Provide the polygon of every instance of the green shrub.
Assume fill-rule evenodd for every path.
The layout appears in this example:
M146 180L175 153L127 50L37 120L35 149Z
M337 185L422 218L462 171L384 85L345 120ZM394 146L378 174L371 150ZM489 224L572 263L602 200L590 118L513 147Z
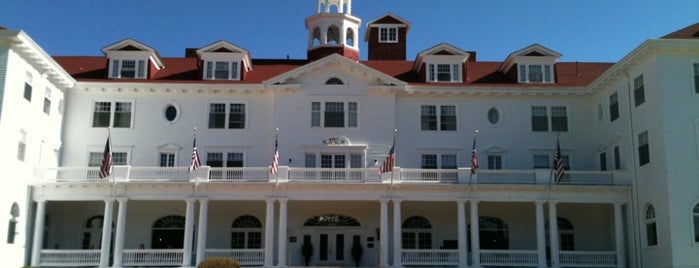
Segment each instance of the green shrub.
M229 258L210 258L201 262L197 267L198 268L240 268L240 266L237 261Z

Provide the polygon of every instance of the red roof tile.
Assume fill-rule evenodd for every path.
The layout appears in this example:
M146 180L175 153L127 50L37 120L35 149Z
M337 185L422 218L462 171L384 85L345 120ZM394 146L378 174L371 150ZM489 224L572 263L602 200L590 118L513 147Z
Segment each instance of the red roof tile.
M682 29L672 32L660 38L664 39L699 39L699 23L695 23Z

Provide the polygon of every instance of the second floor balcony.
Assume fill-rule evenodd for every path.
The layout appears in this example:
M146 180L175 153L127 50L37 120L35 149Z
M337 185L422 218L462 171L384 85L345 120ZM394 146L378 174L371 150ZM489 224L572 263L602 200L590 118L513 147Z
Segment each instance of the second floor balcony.
M554 182L551 170L547 169L515 170L495 170L479 169L472 176L470 168L446 169L420 169L395 167L392 172L379 174L377 168L317 168L279 167L277 174L271 174L269 167L251 167L229 168L203 166L191 173L187 167L154 167L114 166L110 175L106 178L99 178L99 167L69 167L35 168L33 184L70 183L211 183L301 183L324 184L501 184L544 185L554 184L571 185L627 185L628 183L618 178L618 171L567 170L560 182Z

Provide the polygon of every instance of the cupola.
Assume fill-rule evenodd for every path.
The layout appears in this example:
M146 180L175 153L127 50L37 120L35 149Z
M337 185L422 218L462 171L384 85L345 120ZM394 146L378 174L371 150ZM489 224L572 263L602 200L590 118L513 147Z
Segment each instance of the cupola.
M361 23L360 19L351 15L351 0L317 0L317 13L306 18L305 24L308 31L308 43L307 56L309 60L313 61L324 57L336 53L354 60L359 60L358 32Z

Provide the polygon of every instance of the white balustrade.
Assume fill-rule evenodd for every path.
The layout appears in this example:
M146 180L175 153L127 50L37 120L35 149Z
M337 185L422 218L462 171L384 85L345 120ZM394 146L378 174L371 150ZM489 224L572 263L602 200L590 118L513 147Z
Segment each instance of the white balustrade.
M477 172L477 177L478 183L487 184L536 184L536 170L494 170L478 169Z
M458 265L459 261L458 250L455 249L451 250L443 250L421 249L403 249L401 255L403 265L433 265L437 266Z
M614 185L613 172L601 171L565 171L564 176L560 183L561 184L589 185Z
M480 259L481 265L486 266L516 266L520 267L525 266L537 266L538 259L537 250L488 250L480 249Z
M131 167L128 176L128 181L159 181L182 182L186 182L190 180L190 172L188 171L188 167Z
M570 267L616 267L616 252L612 251L560 251L560 260L561 266Z
M42 267L47 266L75 267L80 266L98 266L100 261L100 250L98 249L85 250L79 249L72 250L50 249L43 249L41 252L40 262Z
M289 176L288 180L292 182L303 182L326 183L352 183L375 182L380 182L378 169L372 168L353 168L341 169L319 168L289 168Z
M246 167L248 168L240 167L235 168L229 167L212 167L210 170L209 181L216 182L265 182L269 181L269 174L270 170L266 167Z
M237 261L240 265L245 266L262 266L264 263L264 249L206 249L206 258L219 257L223 257L233 259Z
M400 182L418 182L425 183L429 182L432 183L457 183L459 178L458 169L414 169L402 168L401 171Z
M178 266L182 264L183 258L183 249L125 249L123 255L123 266Z

